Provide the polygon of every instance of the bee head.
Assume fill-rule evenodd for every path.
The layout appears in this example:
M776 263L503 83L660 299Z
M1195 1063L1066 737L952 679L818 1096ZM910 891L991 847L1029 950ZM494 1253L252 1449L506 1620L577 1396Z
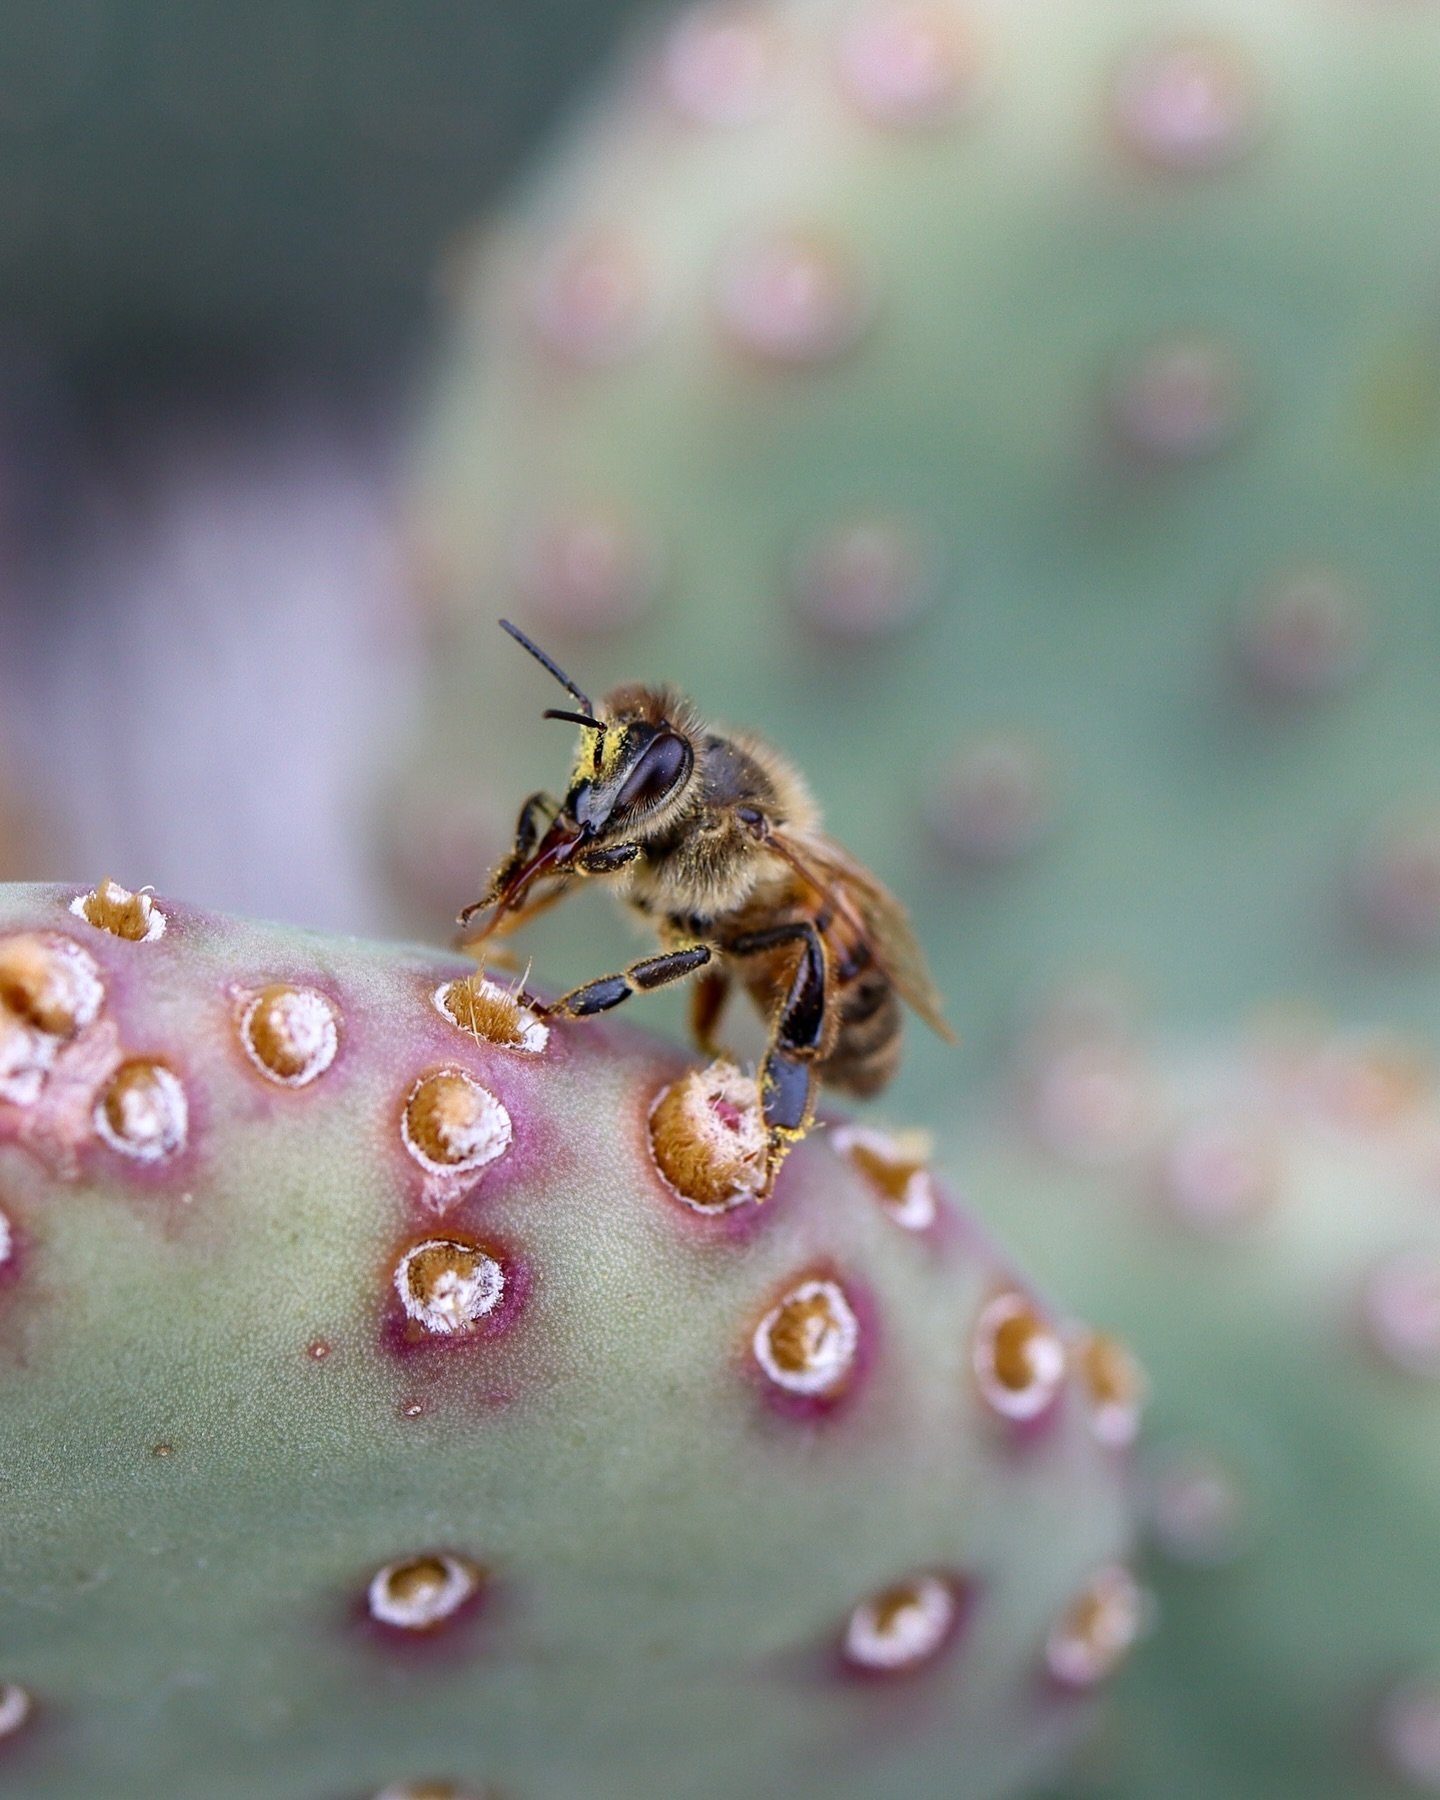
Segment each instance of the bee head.
M590 841L651 836L669 822L689 784L695 763L693 742L682 721L672 716L681 710L672 697L662 692L630 689L608 698L594 729L587 729L565 804Z
M581 710L547 709L545 716L566 720L582 728L582 744L557 826L570 821L569 841L556 851L553 865L561 867L582 844L600 846L607 840L652 836L673 818L694 770L693 722L686 704L670 691L630 685L607 696L598 715L587 695L535 644L508 621L500 623L580 704Z

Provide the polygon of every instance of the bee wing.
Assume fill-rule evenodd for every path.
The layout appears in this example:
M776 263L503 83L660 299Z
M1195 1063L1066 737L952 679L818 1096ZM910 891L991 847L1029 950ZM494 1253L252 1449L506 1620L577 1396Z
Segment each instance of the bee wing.
M903 999L928 1026L946 1042L956 1042L955 1035L943 1017L943 1003L930 974L904 905L861 863L835 841L818 833L789 832L771 827L767 842L821 892L831 896L839 909L855 914L866 944Z

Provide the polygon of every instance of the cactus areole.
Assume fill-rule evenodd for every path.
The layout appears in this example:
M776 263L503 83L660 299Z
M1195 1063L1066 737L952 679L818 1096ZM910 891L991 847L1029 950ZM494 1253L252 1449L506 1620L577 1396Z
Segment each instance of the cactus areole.
M603 1020L539 1022L450 956L250 924L111 885L0 889L0 1444L7 1528L0 1536L0 1771L9 1790L42 1800L502 1794L515 1800L651 1795L1003 1796L1050 1768L1089 1716L1087 1696L1125 1651L1138 1615L1126 1559L1127 1452L1094 1424L1093 1338L1058 1318L964 1215L909 1142L819 1130L795 1150L765 1207L753 1199L765 1149L756 1083Z

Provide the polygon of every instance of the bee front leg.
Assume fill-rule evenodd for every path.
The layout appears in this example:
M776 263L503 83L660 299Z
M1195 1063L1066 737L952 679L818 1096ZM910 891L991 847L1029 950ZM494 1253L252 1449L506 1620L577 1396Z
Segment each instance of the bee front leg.
M543 1016L586 1017L618 1006L637 992L649 991L685 978L710 962L714 953L708 944L694 944L681 947L632 963L623 972L599 978L574 989L538 1009Z
M642 847L638 844L620 844L583 853L575 859L573 866L580 873L592 875L611 873L628 865L640 856Z
M512 876L532 854L539 840L541 818L547 824L556 817L561 809L561 802L544 791L538 791L527 798L519 813L512 847L493 873L481 898L464 909L459 916L459 923L464 926L478 913L494 903Z

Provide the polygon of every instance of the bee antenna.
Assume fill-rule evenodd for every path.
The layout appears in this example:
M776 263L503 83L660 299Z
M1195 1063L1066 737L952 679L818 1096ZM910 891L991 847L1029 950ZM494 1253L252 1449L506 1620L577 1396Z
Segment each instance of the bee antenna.
M581 714L563 709L546 709L541 716L548 719L558 719L600 732L604 731L604 724L592 716Z
M594 709L589 698L560 668L557 664L524 633L508 620L500 619L500 626L538 661L564 688L580 702L584 710L583 722L600 723L594 719Z

